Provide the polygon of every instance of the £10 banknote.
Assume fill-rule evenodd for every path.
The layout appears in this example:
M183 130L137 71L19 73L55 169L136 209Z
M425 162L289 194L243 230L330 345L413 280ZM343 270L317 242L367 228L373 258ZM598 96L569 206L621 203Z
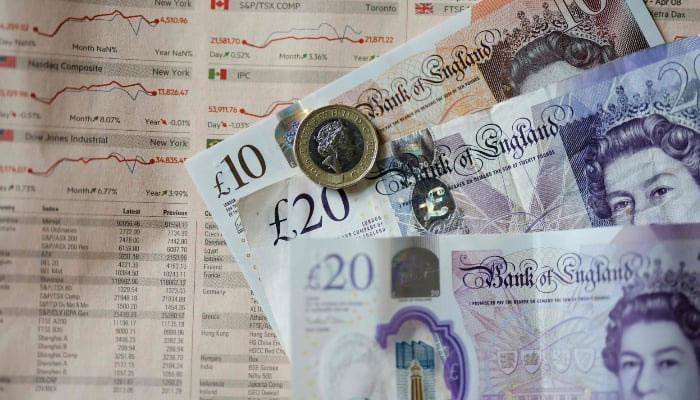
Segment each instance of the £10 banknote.
M512 97L640 50L663 43L658 30L641 0L484 0L444 23L301 100L299 105L267 119L188 160L186 166L256 295L269 316L269 305L262 291L256 269L261 267L249 250L237 209L239 199L299 173L293 151L293 144L298 124L309 111L330 104L342 104L354 107L368 116L383 142L485 108Z
M636 53L546 88L506 101L487 111L476 113L399 138L384 145L374 170L360 185L339 191L322 188L299 176L271 185L240 200L240 215L253 256L258 260L263 284L284 341L289 333L289 317L286 307L289 291L290 268L286 250L290 242L298 237L403 236L455 233L466 234L562 230L628 224L700 222L700 46L700 38L695 37Z
M655 399L692 400L700 394L700 366L698 332L700 317L700 224L684 225L630 226L515 235L448 235L414 238L360 239L301 239L292 245L291 307L293 334L293 399L404 399Z

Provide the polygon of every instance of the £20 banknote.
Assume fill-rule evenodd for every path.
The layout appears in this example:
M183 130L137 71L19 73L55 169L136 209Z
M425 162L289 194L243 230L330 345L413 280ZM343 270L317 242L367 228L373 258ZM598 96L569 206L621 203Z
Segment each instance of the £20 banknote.
M262 189L240 200L240 213L254 257L259 261L262 281L283 338L288 333L287 286L291 271L285 250L291 240L301 237L404 236L450 233L466 234L560 230L626 224L700 222L700 110L699 106L700 38L695 37L636 53L548 87L502 103L487 111L473 114L399 138L385 145L374 170L356 187L336 191L319 187L304 177L294 177Z
M641 0L484 0L444 23L301 100L299 107L284 110L279 116L268 118L187 161L186 166L266 312L270 306L263 295L254 263L237 211L238 199L299 173L293 153L293 142L299 122L310 110L330 104L343 104L357 108L368 116L384 141L488 107L507 99L629 54L664 42Z
M416 238L371 239L302 239L292 244L292 350L294 399L460 399L696 399L700 389L700 350L697 339L700 310L700 225L631 226L513 235L447 235Z

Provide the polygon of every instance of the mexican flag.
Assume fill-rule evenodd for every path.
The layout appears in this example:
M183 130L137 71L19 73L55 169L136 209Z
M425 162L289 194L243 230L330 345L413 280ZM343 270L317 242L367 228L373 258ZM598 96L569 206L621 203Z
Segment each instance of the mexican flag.
M227 78L227 70L225 69L217 69L211 68L210 67L208 76L210 80L214 80L218 78L220 80L226 80Z

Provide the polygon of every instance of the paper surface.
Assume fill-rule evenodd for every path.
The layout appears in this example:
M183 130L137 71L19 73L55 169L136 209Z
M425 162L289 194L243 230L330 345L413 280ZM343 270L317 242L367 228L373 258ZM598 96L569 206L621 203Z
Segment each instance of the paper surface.
M688 400L696 398L700 385L692 322L700 309L698 249L700 244L700 225L658 225L617 227L519 235L447 235L418 238L366 239L300 239L291 245L292 262L293 364L293 399L385 399L504 399L537 398L617 399L654 398Z
M0 399L47 399L62 398L285 399L290 397L290 366L265 316L266 304L258 303L242 272L200 199L182 161L356 68L464 8L467 2L436 3L432 14L412 2L300 1L278 3L224 0L67 0L0 0L0 328Z

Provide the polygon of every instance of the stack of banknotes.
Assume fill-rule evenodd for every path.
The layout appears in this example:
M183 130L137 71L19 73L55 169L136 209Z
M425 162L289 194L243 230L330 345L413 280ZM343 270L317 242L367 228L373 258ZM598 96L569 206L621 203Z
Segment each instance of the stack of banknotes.
M187 167L293 365L293 399L697 399L700 395L700 223L700 165L700 36L665 43L642 0L483 0L460 14L272 116L187 161ZM332 103L350 106L366 115L377 130L380 146L375 166L358 184L337 190L317 185L299 169L294 150L296 130L309 112Z

